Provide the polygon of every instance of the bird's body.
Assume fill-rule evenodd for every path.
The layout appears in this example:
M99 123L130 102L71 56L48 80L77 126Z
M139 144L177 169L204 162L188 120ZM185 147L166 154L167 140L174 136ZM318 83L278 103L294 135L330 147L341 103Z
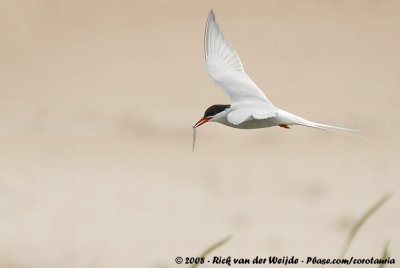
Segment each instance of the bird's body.
M235 124L227 119L229 114L236 112L245 114L246 112L241 110L248 108L243 108L238 110L228 109L220 113L215 115L211 121L212 122L217 122L225 125L231 127L241 129L253 129L264 128L282 125L282 126L287 125L292 125L296 121L292 119L291 120L291 116L296 117L289 113L279 109L274 117L271 117L263 119L258 119L246 120L239 124ZM252 113L251 109L248 113Z
M203 117L192 127L195 128L207 122L217 122L233 128L244 129L253 129L277 126L288 128L292 125L300 125L315 128L329 130L346 130L353 131L355 130L343 128L312 122L278 108L274 106L261 90L250 78L245 72L241 61L233 47L227 42L216 21L214 12L211 10L208 16L205 33L204 42L206 65L208 73L211 79L227 94L231 101L231 105L214 105L208 108Z

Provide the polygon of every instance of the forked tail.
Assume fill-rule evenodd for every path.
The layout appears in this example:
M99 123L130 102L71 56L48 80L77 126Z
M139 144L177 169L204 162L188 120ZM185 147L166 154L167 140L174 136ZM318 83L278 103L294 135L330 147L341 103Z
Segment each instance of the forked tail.
M366 137L359 133L363 132L360 130L347 128L339 127L323 124L313 122L309 122L308 120L307 124L300 124L300 125L313 128L319 129L327 131L331 131L344 133L346 134L360 138L366 138Z
M295 122L295 124L318 129L329 131L339 131L343 132L359 137L365 137L360 134L363 131L360 130L348 128L339 127L335 126L318 123L310 121L307 120L295 115L291 114L290 115L291 119Z
M323 124L312 122L308 122L308 124L301 124L304 126L320 129L324 130L333 131L342 131L355 133L359 133L362 131L360 130L348 128L339 127Z

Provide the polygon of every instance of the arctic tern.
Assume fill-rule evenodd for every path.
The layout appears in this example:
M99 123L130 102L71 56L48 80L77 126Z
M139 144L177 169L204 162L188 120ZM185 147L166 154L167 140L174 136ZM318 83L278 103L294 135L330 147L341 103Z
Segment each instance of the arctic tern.
M215 122L223 124L230 127L242 129L253 129L279 126L283 128L290 129L290 125L298 125L326 130L359 131L352 129L344 128L313 122L275 107L262 91L251 79L245 72L239 56L234 49L225 38L216 21L214 13L212 9L209 13L205 30L204 43L205 57L207 70L210 77L214 82L218 86L227 94L230 100L230 104L216 104L211 106L205 111L204 115L193 127L193 150L195 142L195 132L196 128L208 122Z

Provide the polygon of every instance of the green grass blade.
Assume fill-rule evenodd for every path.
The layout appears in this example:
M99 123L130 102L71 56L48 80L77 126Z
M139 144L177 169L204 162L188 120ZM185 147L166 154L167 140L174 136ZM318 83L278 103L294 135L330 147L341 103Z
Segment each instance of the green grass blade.
M389 242L388 240L385 244L383 253L381 259L385 259L389 257L390 253L389 252ZM387 265L383 263L381 264L380 264L379 268L383 268Z
M387 194L380 199L362 215L362 217L355 223L350 232L345 243L341 253L341 257L343 257L346 255L347 251L348 250L353 239L359 230L373 213L374 213L390 198L390 194Z
M231 236L229 236L215 243L208 248L201 254L200 258L206 258L206 256L207 256L216 249L218 248L227 242L233 237ZM192 268L196 268L199 264L194 264L190 267Z

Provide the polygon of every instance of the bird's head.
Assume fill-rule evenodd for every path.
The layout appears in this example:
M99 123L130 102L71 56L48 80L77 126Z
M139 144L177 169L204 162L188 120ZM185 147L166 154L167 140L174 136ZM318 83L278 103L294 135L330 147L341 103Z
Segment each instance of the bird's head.
M218 104L210 106L205 112L204 115L193 127L194 128L196 128L207 122L212 121L210 122L215 121L215 117L219 114L230 108L231 105L225 105Z

